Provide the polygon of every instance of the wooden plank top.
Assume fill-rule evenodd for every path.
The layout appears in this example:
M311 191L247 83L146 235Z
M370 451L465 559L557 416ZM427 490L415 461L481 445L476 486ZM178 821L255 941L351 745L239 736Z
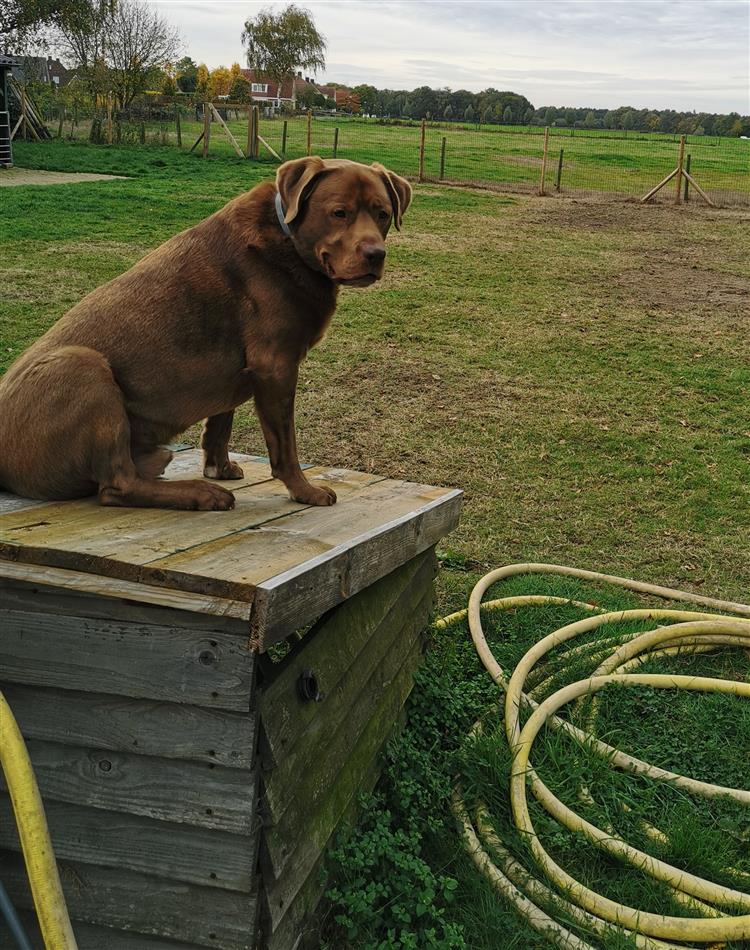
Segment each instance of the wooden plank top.
M37 502L0 492L0 575L26 576L35 583L57 585L56 576L64 577L66 590L79 585L100 595L249 619L253 645L262 650L438 542L457 525L462 492L326 466L308 467L306 474L311 481L333 486L339 499L334 507L316 508L291 501L283 484L272 478L267 459L233 454L244 470L244 479L222 483L236 494L236 509L224 513L100 507L95 498L64 502ZM179 452L167 471L167 478L200 478L201 458L198 449Z

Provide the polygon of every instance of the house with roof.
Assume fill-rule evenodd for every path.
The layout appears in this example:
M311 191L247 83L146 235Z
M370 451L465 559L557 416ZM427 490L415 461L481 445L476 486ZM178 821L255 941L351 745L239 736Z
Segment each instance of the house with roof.
M60 61L49 56L25 56L17 57L17 61L13 68L13 77L22 85L32 82L37 82L59 87L67 85L74 76L74 71L66 68Z
M304 93L309 92L322 95L334 101L337 107L341 106L351 91L346 89L320 85L298 72L280 83L265 76L250 68L240 70L249 83L252 102L277 112L283 108L297 109L299 99L304 97Z

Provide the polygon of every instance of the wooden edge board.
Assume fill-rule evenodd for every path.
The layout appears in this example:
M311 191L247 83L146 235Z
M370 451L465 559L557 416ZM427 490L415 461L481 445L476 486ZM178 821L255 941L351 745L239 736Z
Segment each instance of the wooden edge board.
M94 595L114 599L150 604L195 613L234 618L249 621L251 609L249 602L229 599L135 582L59 567L50 567L46 565L0 559L0 578Z
M458 522L463 491L452 488L443 495L408 513L345 541L325 552L268 580L256 585L250 621L252 647L261 652L307 622L321 615L327 610L383 577L400 565L430 547L455 528ZM360 558L366 548L411 524L415 535L399 549L398 557L380 558L377 564L371 564L366 577L358 577L349 568L346 558L355 548ZM306 583L299 597L290 596L294 582L303 578ZM423 530L425 521L436 514L442 515L428 531Z

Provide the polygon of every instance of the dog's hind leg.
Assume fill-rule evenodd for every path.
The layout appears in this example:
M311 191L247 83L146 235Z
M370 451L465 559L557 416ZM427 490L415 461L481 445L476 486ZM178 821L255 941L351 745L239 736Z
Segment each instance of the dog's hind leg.
M15 493L42 499L67 499L98 492L101 504L129 506L211 510L225 510L234 506L234 496L223 488L201 480L161 481L138 470L131 451L131 429L123 394L104 355L87 347L67 346L52 351L8 374L0 393L0 444L8 445L8 459L2 459L2 478ZM153 470L153 452L149 466Z
M153 479L162 475L173 458L173 453L164 446L158 446L154 449L141 449L137 447L132 448L132 455L135 467L139 476L146 479Z
M204 477L221 480L240 479L244 476L240 466L228 458L228 446L233 420L233 410L210 417L206 420L201 437L201 446L204 456Z

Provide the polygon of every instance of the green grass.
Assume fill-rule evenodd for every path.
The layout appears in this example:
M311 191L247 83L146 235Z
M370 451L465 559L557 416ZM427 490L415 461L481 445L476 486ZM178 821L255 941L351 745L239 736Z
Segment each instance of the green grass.
M344 291L329 335L303 365L297 409L302 458L466 490L461 527L444 543L449 552L438 582L439 612L459 609L480 573L500 563L537 560L569 563L746 601L750 587L750 445L747 299L750 288L748 213L545 199L418 185L401 234L391 234L386 279L367 291ZM229 198L272 174L273 168L217 154L206 161L171 148L101 147L58 141L16 145L19 166L128 174L129 180L2 190L0 371L86 292L126 269L149 249L220 207ZM460 738L495 694L463 631L440 634L413 698L408 743L391 753L390 783L404 794L404 760L413 765L403 812L419 833L420 865L412 869L428 893L441 876L458 880L458 901L444 900L442 925L460 928L469 947L485 947L534 948L542 945L486 887L459 850L444 798L454 769L460 764L469 790L483 793L500 821L508 811L503 799L504 760L491 744L465 750ZM638 693L605 705L601 729L635 754L700 776L715 768L732 785L747 772L748 718L731 700ZM723 867L742 861L746 816L701 806L623 779L577 751L544 738L536 759L553 786L558 760L596 784L596 799L609 815L618 800L639 801L653 821L672 833L675 860L720 876ZM670 898L587 851L540 820L539 828L568 865L619 895L658 907ZM565 617L564 612L506 617L491 634L503 664L513 665L530 641ZM236 415L234 449L265 454L261 432L249 407ZM747 660L737 653L721 669L747 678ZM617 823L635 840L641 831L617 811ZM533 589L538 582L517 581L509 589ZM383 829L382 810L374 809L373 827ZM571 777L560 792L575 794ZM691 817L701 832L691 839Z
M634 196L644 195L677 165L679 136L600 131L553 129L550 136L547 187L554 189L560 150L564 151L561 184L564 191L608 191ZM427 126L425 153L425 175L438 179L442 138L446 139L445 177L452 181L481 183L531 192L539 187L543 148L543 130L493 126L470 126L441 123ZM361 161L376 158L402 174L418 174L420 124L382 125L375 121L342 117L313 119L312 152L329 158L333 153L335 128L339 127L338 156ZM750 142L736 138L692 137L685 151L691 155L691 171L701 187L720 203L750 203ZM288 119L285 157L294 159L307 153L307 119L301 116ZM277 152L281 152L283 120L261 118L260 133ZM235 154L226 136L214 122L211 132L211 153L227 156ZM148 122L147 140L160 142L164 134L174 142L173 123ZM187 118L182 121L183 144L189 148L202 131L202 123ZM246 145L247 121L230 118L228 124L242 149ZM134 140L138 134L135 123L123 123L123 136ZM87 136L90 123L83 122L75 134ZM265 148L261 148L263 160L274 161Z

